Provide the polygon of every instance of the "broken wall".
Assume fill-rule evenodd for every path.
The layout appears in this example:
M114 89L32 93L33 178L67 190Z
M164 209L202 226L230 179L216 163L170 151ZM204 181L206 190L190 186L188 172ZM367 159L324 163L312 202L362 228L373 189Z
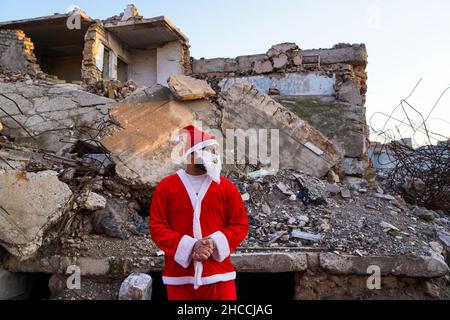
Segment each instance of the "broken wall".
M347 175L353 175L354 170L353 166L362 166L365 172L368 165L366 155L367 151L368 131L365 115L365 107L367 51L364 44L347 45L339 44L330 49L300 50L296 44L286 43L274 46L265 54L241 56L234 59L226 58L205 59L193 60L192 65L193 76L208 80L216 90L227 90L237 82L247 81L263 92L268 94L319 130L323 133L345 152L345 156L350 159L345 162L343 166Z
M34 45L30 38L26 37L25 33L21 30L14 30L4 29L0 31L0 67L6 69L13 71L32 74L34 75L41 72L39 65L36 62L36 58L34 54Z
M168 43L157 49L157 83L167 87L167 82L170 76L174 75L183 74L189 74L189 64L190 58L189 51L187 45L184 45L178 41L173 41Z
M151 87L157 83L157 49L150 49L131 49L131 63L129 66L129 78L131 79L139 85Z
M173 41L163 44L159 47L128 47L119 40L115 38L113 34L104 28L98 23L94 23L89 28L85 38L85 45L83 53L82 76L84 82L91 83L103 78L117 79L119 74L118 66L120 60L125 63L126 72L128 80L132 80L140 86L150 87L156 84L167 86L167 81L170 76L176 74L187 74L189 67L189 51L187 46L177 41ZM109 54L107 59L104 54L106 46ZM105 59L110 62L105 65ZM104 69L106 66L108 69L106 73ZM104 74L108 74L107 78Z
M105 78L113 79L117 79L118 73L118 58L128 64L131 62L131 57L128 49L119 42L113 35L108 32L97 22L90 26L85 36L85 41L83 53L82 71L82 77L83 81L90 83L94 82L105 77L104 67L108 68L106 74L109 75ZM107 66L104 64L104 60L105 46L109 52L109 57Z

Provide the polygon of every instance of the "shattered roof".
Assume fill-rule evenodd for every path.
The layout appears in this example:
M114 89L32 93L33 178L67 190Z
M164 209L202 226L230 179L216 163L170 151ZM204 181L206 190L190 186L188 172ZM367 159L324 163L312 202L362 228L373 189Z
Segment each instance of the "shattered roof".
M56 13L52 15L39 17L28 19L14 20L10 21L0 22L0 28L8 27L9 28L13 28L25 26L32 26L41 24L44 20L46 23L51 22L59 23L57 22L65 22L73 13L73 11L65 14ZM86 13L81 11L76 12L79 14L83 22L91 22L92 20Z
M131 47L147 46L145 47L156 45L162 43L178 40L186 44L189 41L187 37L165 16L159 16L154 18L144 19L133 19L125 21L113 22L105 22L104 25L105 29L111 32L122 41Z
M103 21L105 29L109 31L130 47L150 47L159 45L159 44L178 40L183 43L188 43L189 39L165 16L159 16L152 18L130 19L126 21L115 21L108 19ZM73 12L62 14L57 13L52 15L34 18L0 22L0 28L16 28L25 29L26 34L28 29L47 29L55 25L66 25L67 19L75 13ZM84 11L76 10L80 14L82 25L89 24L94 21Z

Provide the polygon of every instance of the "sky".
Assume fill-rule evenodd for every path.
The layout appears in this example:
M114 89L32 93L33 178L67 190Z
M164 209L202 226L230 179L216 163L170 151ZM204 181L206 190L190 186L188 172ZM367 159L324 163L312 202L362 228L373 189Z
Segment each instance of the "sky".
M196 58L233 57L249 54L264 53L274 44L285 42L295 42L303 49L328 48L337 43L365 43L369 54L368 74L367 121L377 131L383 128L387 118L379 113L390 114L400 101L408 96L421 78L422 81L407 102L426 117L441 94L450 84L450 0L346 0L342 1L324 0L279 0L275 1L257 0L229 0L225 1L201 0L133 0L140 13L145 17L166 16L190 39L191 55ZM0 22L66 12L67 8L75 5L87 12L90 17L103 19L121 12L132 0L69 0L44 0L34 1L0 0ZM428 127L444 137L450 137L450 89L442 98L427 122ZM398 130L405 137L414 134L404 125L397 126L392 119L385 129ZM410 109L406 111L415 125L421 122L419 114ZM401 107L393 116L400 120L406 119ZM424 135L416 134L416 144L424 143ZM371 139L381 139L373 134Z

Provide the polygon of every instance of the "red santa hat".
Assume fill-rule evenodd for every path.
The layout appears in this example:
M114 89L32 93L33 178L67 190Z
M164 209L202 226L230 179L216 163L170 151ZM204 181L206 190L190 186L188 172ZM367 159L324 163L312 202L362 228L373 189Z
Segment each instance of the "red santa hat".
M187 140L185 144L185 152L184 157L185 159L192 153L196 151L201 150L206 147L213 145L219 145L215 137L207 134L207 133L199 129L192 125L190 125L180 130L180 133L187 133Z

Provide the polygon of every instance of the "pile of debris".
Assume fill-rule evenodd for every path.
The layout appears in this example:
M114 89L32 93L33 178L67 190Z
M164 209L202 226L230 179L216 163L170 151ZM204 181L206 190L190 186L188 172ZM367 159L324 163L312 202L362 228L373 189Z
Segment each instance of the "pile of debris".
M59 274L70 259L80 259L91 268L110 273L110 260L114 258L125 261L122 272L135 272L155 257L163 255L151 240L148 231L151 192L162 178L173 173L177 166L170 160L177 143L171 140L172 134L188 122L198 121L205 126L218 131L235 128L244 129L274 127L279 129L280 147L280 167L286 168L275 173L262 168L261 164L246 166L226 166L227 174L240 191L247 208L250 226L249 235L238 251L279 250L317 250L362 256L383 255L402 255L431 256L444 260L449 251L450 226L448 217L404 202L401 197L388 195L379 185L372 185L362 178L353 177L340 183L331 170L342 161L343 154L328 138L277 102L248 83L238 83L214 100L208 100L214 93L205 82L183 76L169 79L169 88L158 86L136 90L119 103L84 92L76 85L57 85L41 87L34 83L25 87L21 84L4 84L0 87L7 96L5 104L11 112L1 118L8 126L8 135L0 136L0 214L9 218L0 222L0 243L8 252L5 267L15 270L32 265L35 271ZM88 113L101 123L94 127L77 124L82 130L61 137L60 123ZM98 87L102 95L113 90L115 98L129 87L100 82ZM53 121L35 122L26 143L20 139L30 122L27 117L49 118ZM41 125L51 143L35 138ZM40 263L51 259L58 259L57 267ZM19 122L24 119L23 126L11 127L14 119ZM67 102L67 109L49 109L50 105L64 106ZM328 174L333 182L322 180ZM96 266L102 261L109 266ZM56 141L64 145L55 147ZM74 127L63 125L68 130Z
M430 255L434 254L445 255L444 238L448 242L448 234L450 223L448 217L426 209L408 205L401 197L389 195L378 186L370 186L364 181L359 185L352 185L345 183L330 183L294 170L281 170L275 175L270 175L266 170L258 170L245 176L241 175L231 178L240 191L248 209L250 228L249 236L243 246L244 248L279 247L296 248L309 246L337 252L363 256L378 255Z
M109 80L99 79L95 83L86 85L86 89L87 91L97 95L107 97L111 99L122 100L130 96L133 92L137 90L138 86L134 81L130 80L124 83L118 80Z
M43 82L48 81L46 82L54 84L61 83L66 83L62 80L58 80L56 76L49 75L41 72L35 74L25 73L13 71L0 67L0 82L6 83L11 82L26 82L27 84L31 84L35 82Z

